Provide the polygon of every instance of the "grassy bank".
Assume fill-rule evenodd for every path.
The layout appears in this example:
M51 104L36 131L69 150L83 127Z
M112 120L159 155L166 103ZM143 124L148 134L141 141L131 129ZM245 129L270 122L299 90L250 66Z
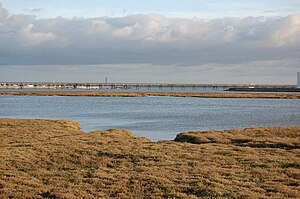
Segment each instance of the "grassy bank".
M135 137L129 132L125 130L117 130L99 131L88 133L80 132L80 123L69 121L37 120L7 119L0 119L0 198L7 198L168 198L197 198L202 197L217 198L297 198L300 194L300 127L275 127L225 131L194 132L179 134L174 141L152 142L146 138Z
M39 96L88 96L111 97L135 97L158 96L164 96L183 97L187 97L210 98L263 98L284 99L300 99L300 94L294 93L293 94L287 93L252 93L218 92L126 92L128 91L119 92L95 91L0 91L0 95L16 95Z

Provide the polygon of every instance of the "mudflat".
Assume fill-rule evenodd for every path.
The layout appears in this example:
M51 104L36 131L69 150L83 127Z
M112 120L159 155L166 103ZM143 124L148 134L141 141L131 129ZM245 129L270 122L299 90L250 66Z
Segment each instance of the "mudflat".
M133 136L129 131L115 129L85 133L80 130L80 124L72 121L51 120L13 119L0 119L0 198L7 198L201 198L297 198L300 194L300 127L267 127L221 131L189 132L179 134L174 141L167 141L153 142L146 138Z
M0 91L0 95L15 95L38 96L87 96L110 97L135 97L158 96L164 96L183 97L187 97L210 98L263 98L284 99L300 99L300 94L298 93L249 93L237 92L239 93L233 92L133 92L123 91L119 92L99 91Z

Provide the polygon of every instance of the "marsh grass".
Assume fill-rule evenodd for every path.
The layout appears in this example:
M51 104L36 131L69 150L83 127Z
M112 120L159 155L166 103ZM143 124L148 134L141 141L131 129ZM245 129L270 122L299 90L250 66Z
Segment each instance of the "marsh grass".
M300 194L300 180L299 133L300 127L276 127L223 131L192 132L179 134L174 141L167 141L153 142L146 138L134 137L128 131L115 129L86 133L80 132L80 123L69 121L9 119L0 119L0 198L7 198L297 198Z
M210 98L262 98L283 99L300 99L300 94L296 93L265 93L233 92L141 92L137 92L131 91L133 92L124 91L120 92L98 91L0 91L0 95L15 95L38 96L79 96L102 97L137 97L158 96L162 96L183 97L187 97Z

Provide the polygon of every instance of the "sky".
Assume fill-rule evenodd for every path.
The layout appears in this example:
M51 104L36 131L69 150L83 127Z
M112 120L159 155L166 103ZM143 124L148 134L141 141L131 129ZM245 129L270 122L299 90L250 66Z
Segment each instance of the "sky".
M200 0L154 0L150 1L142 0L53 0L49 1L31 0L0 0L0 82L13 81L102 82L107 75L110 82L204 83L244 83L267 84L296 84L296 72L300 70L300 0L228 1Z

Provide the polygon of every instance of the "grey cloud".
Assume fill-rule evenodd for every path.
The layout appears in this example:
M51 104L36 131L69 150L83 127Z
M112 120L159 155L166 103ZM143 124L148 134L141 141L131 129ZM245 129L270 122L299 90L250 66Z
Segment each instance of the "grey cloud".
M265 10L264 13L278 13L280 11L272 10Z
M40 8L33 8L28 11L34 13L41 12L42 12L46 9Z
M67 19L60 17L48 19L38 19L29 15L14 15L8 16L6 10L0 5L0 65L60 65L122 64L137 64L172 65L178 67L196 65L203 65L211 63L218 64L235 64L266 60L286 60L300 57L300 15L267 18L263 17L231 18L225 18L212 20L167 18L159 15L135 15L118 18L111 18L105 17L84 19L80 18Z
M294 59L290 60L270 61L260 61L238 64L213 64L195 65L187 67L179 67L176 65L169 65L133 64L120 64L90 65L46 65L26 66L22 65L14 66L4 66L0 67L0 77L1 81L40 81L75 82L104 82L105 76L108 76L109 82L146 82L169 83L239 83L274 84L295 84L296 80L297 64L299 64L300 59ZM1 73L6 75L1 77Z

